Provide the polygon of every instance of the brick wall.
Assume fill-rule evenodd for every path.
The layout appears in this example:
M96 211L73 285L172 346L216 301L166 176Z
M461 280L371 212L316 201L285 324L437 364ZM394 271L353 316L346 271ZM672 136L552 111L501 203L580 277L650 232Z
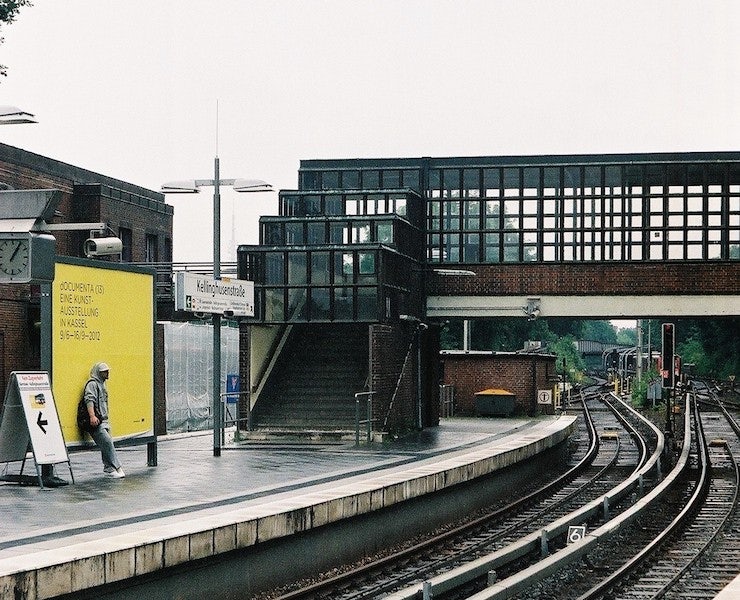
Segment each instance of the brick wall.
M132 230L133 262L142 262L145 258L145 237L147 233L158 234L158 253L160 260L168 259L165 248L172 240L172 207L165 205L163 196L156 192L20 149L0 143L0 182L14 189L57 189L63 193L52 223L93 222L107 222L117 234L118 227L125 226ZM38 286L20 284L0 285L0 335L2 339L0 362L0 406L10 372L16 370L36 370L40 368L40 354L38 326ZM83 255L83 242L89 235L89 231L73 232L54 231L57 255L79 257Z
M540 389L552 389L555 382L555 357L551 355L494 353L446 353L441 356L444 383L454 385L455 391L457 416L471 416L475 414L475 393L488 388L504 389L516 395L516 414L534 415L541 412L536 401L536 391Z
M737 294L740 277L740 261L673 261L666 262L544 263L464 266L476 273L476 277L433 275L429 277L427 291L428 295L599 295Z
M404 371L403 366L413 335L414 329L405 323L394 325L372 325L370 329L370 357L372 388L375 392L373 400L373 418L377 420L372 429L379 431L402 432L415 428L416 419L416 355L413 349ZM402 369L403 374L394 399L394 394Z

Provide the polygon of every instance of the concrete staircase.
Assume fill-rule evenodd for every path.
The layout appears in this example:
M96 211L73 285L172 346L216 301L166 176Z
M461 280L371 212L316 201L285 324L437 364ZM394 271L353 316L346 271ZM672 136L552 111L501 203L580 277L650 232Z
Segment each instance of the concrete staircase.
M261 432L269 432L272 437L346 437L355 430L355 393L363 390L368 372L368 328L366 324L298 324L293 326L290 336L253 411L254 438Z

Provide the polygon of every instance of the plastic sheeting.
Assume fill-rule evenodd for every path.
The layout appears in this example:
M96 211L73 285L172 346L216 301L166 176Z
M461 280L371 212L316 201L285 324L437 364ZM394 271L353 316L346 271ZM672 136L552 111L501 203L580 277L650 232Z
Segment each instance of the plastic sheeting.
M168 322L164 324L164 344L166 395L166 414L167 432L172 433L212 429L213 333L212 325L187 323ZM221 392L225 392L226 378L227 374L238 374L238 328L221 325Z

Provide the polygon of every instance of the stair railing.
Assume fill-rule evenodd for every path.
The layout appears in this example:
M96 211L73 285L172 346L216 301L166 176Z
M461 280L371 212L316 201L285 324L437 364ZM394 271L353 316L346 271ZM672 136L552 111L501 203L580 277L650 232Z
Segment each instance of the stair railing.
M368 444L371 440L372 434L372 426L373 422L372 415L372 402L375 391L365 391L356 393L354 394L356 406L355 415L355 445L360 446L360 429L361 425L366 425L366 441ZM360 405L363 398L364 398L366 405L366 414L365 419L361 419L361 409Z

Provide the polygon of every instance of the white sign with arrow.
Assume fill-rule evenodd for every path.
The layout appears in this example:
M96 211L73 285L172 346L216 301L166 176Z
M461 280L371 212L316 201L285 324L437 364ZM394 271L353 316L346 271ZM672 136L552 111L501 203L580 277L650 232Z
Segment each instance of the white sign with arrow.
M51 390L48 373L44 372L13 372L6 392L2 417L0 424L0 462L20 461L24 459L28 450L28 443L31 442L34 458L37 465L62 463L69 460L54 399Z

